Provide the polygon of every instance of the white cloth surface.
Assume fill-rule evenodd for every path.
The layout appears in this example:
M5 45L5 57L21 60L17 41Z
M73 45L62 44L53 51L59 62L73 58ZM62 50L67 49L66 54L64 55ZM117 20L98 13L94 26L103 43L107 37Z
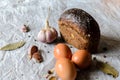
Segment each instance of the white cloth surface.
M54 57L53 56L53 51L55 43L51 44L45 44L34 40L37 38L37 35L41 28L42 29L45 23L46 18L48 14L48 10L49 6L51 9L51 13L49 21L51 26L55 27L59 33L58 25L57 23L58 19L65 9L66 10L72 8L79 8L84 10L93 16L99 24L101 32L101 41L100 45L99 52L98 54L93 54L93 56L95 56L99 59L103 61L107 62L120 72L120 0L0 0L0 46L4 46L6 44L19 41L22 40L26 41L26 44L21 48L16 50L10 51L0 51L0 80L47 80L41 76L47 73L48 70L54 67L55 61ZM120 80L120 76L116 78L116 79L111 76L105 74L98 70L94 70L86 71L83 73L81 73L78 80ZM44 61L41 63L37 63L32 60L28 60L28 47L32 45L37 45L42 52L42 54ZM30 32L26 33L21 32L20 30L21 28L24 24L29 25L30 29ZM106 52L102 51L102 47L103 48L106 47L109 49ZM72 52L75 52L76 48L72 48ZM105 58L102 56L106 55L107 57Z

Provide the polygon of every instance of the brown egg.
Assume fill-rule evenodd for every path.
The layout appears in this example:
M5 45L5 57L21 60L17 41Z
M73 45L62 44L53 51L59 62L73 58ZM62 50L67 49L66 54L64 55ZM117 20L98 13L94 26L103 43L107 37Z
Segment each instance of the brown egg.
M60 43L56 45L54 49L54 55L56 59L63 58L63 57L66 58L71 59L72 55L72 53L70 49L67 45L63 43Z
M55 70L58 76L63 80L75 80L77 74L76 69L74 63L70 60L66 58L62 58L58 59L55 65Z
M79 50L75 52L72 57L72 61L81 69L85 69L86 68L90 65L91 61L91 54L86 50Z

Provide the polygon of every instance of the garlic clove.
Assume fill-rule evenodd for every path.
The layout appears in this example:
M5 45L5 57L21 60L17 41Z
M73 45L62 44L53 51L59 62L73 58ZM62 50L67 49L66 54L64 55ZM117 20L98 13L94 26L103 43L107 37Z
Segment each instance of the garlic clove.
M32 57L33 57L33 59L34 61L39 63L43 61L41 54L38 52L40 51L36 52L35 52Z
M29 59L32 59L33 54L36 52L38 52L38 47L34 45L32 46L30 46L28 51L29 57L28 55Z
M45 36L46 31L44 30L40 30L40 32L39 32L37 37L39 41L44 42L46 42L46 34Z
M51 28L51 30L53 33L55 40L58 36L58 34L55 28Z
M46 42L49 43L53 41L54 40L54 36L53 32L49 29L50 30L46 30Z

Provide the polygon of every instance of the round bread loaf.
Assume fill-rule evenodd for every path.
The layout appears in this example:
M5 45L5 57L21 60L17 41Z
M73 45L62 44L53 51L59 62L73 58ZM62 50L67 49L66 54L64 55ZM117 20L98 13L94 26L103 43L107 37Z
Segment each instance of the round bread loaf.
M91 52L92 53L96 53L97 51L100 39L100 30L98 25L94 18L89 14L86 12L80 9L74 8L72 9L66 10L60 17L58 23L60 32L63 39L68 43L79 49L85 49Z

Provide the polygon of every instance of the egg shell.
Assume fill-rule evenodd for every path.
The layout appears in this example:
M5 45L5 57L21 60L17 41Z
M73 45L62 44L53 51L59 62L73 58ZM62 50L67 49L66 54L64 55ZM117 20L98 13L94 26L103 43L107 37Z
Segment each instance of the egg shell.
M72 59L72 60L80 69L84 69L88 67L91 63L92 59L90 58L92 58L90 53L86 50L78 50L73 54Z
M70 49L67 45L63 43L60 43L56 45L54 49L54 57L57 59L64 58L62 57L66 58L71 59L72 55L72 53Z
M58 76L63 80L75 80L77 74L76 69L74 63L70 60L66 58L62 58L58 59L55 65L55 70Z

